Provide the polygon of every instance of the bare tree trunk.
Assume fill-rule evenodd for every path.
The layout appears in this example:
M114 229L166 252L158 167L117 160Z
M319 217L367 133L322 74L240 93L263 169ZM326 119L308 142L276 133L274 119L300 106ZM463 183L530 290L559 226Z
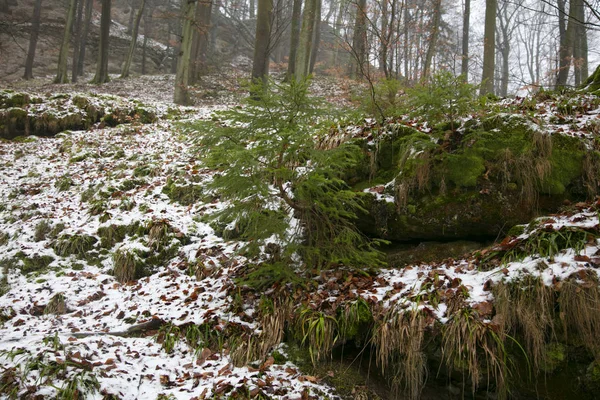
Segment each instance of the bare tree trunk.
M137 2L136 0L129 0L130 11L129 16L128 24L126 34L131 34L133 30L134 16L135 12L135 6Z
M575 41L573 53L574 62L575 84L577 86L581 85L587 78L587 34L585 24L585 14L584 5L582 0L576 0L575 20L576 26Z
M152 16L154 10L154 6L153 2L149 2L146 8L146 11L144 15L144 38L142 52L142 72L141 70L142 75L147 74L147 65L146 67L147 59L147 49L148 41L152 32L153 17Z
M559 53L559 66L556 84L557 89L564 88L567 84L569 71L572 60L574 45L575 41L576 27L575 15L576 11L576 0L570 0L569 5L569 18L566 30L565 38L565 42L563 46L561 46Z
M435 0L433 14L434 12L434 17L428 49L427 51L424 65L422 78L426 80L429 76L431 71L431 65L437 42L441 20L441 0Z
M352 47L352 50L355 60L350 66L350 76L356 79L365 68L367 53L366 55L367 38L366 25L367 15L366 0L358 0L356 14Z
M189 80L190 64L193 36L193 27L197 4L197 0L184 0L182 7L184 6L183 19L182 39L175 81L174 103L182 105L188 105L190 101L188 89Z
M494 91L495 54L495 36L496 24L497 0L486 0L486 9L484 35L484 53L482 79L482 82L480 90L480 95L485 95Z
M295 73L296 61L296 57L298 49L300 33L300 23L302 7L302 0L293 0L293 7L291 19L291 27L290 50L288 64L287 75L287 79L291 79L291 78Z
M265 83L267 82L269 71L269 63L271 39L271 25L273 9L273 0L258 0L257 19L254 54L252 74L251 76L253 80L260 79Z
M140 22L144 11L145 4L145 0L141 0L141 4L136 16L132 31L131 40L129 50L124 63L121 75L121 78L125 78L129 76L130 67L133 59L137 43L137 40Z
M314 71L314 66L315 66L320 44L321 38L321 18L322 4L322 0L317 0L317 8L315 18L314 36L313 43L311 51L310 64L309 72L311 75Z
M256 11L255 13L256 7L256 0L249 0L249 17L250 19L254 19L256 15Z
M30 37L29 46L25 67L24 79L33 79L33 66L36 48L40 29L41 11L41 6L42 0L36 0L34 7Z
M109 82L108 67L109 44L110 38L111 12L111 0L102 0L102 4L101 25L100 29L101 33L100 38L100 43L96 73L96 74L92 82L98 84Z
M77 67L77 75L82 76L84 71L85 51L86 53L87 39L88 35L91 24L92 11L93 5L93 0L86 0L85 9L85 16L83 26L83 32L81 36L81 41L80 41L78 58Z
M339 44L340 37L341 27L343 19L344 10L346 5L347 0L339 0L339 8L334 25L335 39L336 42L335 45L333 61L333 64L336 68L338 64L338 59L340 47L340 42Z
M54 81L56 83L68 83L67 63L71 33L72 28L74 20L76 7L76 0L70 0L69 6L66 19L65 29L59 55L57 76Z
M469 64L469 40L470 18L470 0L465 0L465 7L463 19L462 45L461 74L466 82L468 82Z
M72 77L72 82L76 83L78 79L78 64L80 48L80 41L77 39L81 36L82 26L83 10L84 0L78 0L77 9L77 15L74 34L75 35L73 56L73 60L71 73Z
M194 32L191 57L192 63L190 67L190 84L193 85L198 82L201 76L206 73L206 65L210 31L210 27L212 11L212 0L199 0L199 1L196 11L196 28Z
M310 57L312 53L313 34L316 16L317 0L306 0L305 5L301 28L297 55L296 60L295 77L299 81L308 76L310 68Z

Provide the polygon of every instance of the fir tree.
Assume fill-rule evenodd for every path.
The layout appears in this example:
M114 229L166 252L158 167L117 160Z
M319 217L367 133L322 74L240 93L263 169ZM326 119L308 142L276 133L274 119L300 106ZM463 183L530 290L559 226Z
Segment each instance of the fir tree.
M289 261L300 256L306 268L317 269L341 265L362 270L381 265L381 253L375 248L378 243L367 238L358 231L354 223L358 212L366 212L362 207L362 194L351 190L343 179L343 174L357 164L363 155L359 147L348 142L332 150L319 149L316 144L320 121L324 121L324 113L318 102L308 96L308 80L301 81L291 80L283 84L269 82L268 89L253 87L250 92L263 92L261 96L247 98L243 107L218 114L219 122L203 128L209 130L200 141L200 153L206 165L216 171L210 187L221 199L229 201L230 207L214 216L215 220L228 225L240 239L247 242L246 250L255 255L266 243L275 242L281 246L283 252L276 262L282 266L281 259Z

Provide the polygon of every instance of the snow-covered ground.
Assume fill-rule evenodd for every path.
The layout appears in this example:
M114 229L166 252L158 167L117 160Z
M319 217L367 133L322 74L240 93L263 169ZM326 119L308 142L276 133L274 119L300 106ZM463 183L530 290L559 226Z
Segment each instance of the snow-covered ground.
M223 338L219 333L234 329L252 334L261 330L252 304L234 312L234 277L246 261L235 253L239 243L218 237L203 216L227 206L210 197L198 196L192 203L180 204L169 197L164 188L172 184L196 186L200 192L204 183L212 176L195 158L193 141L202 132L183 130L178 122L164 118L152 125L131 124L59 134L54 138L30 138L24 141L0 142L0 225L3 291L0 301L0 388L0 398L14 390L14 394L64 395L73 381L80 388L98 383L98 390L89 399L111 394L123 399L190 398L210 398L245 391L251 396L261 393L271 398L294 399L334 397L334 390L313 376L307 376L290 362L278 364L273 357L241 368L233 365L230 344L221 341L218 351L204 343L194 348L181 339L171 343L169 329L183 330L192 325L202 327L204 338ZM331 309L358 298L382 310L428 310L433 322L446 323L450 317L447 302L459 292L465 293L466 305L480 311L483 320L491 316L492 285L501 281L519 280L523 275L539 276L548 287L585 271L597 275L600 264L598 236L600 203L591 202L533 225L521 235L463 259L397 269L385 269L371 277L324 270L317 279L318 291L308 294L315 309ZM147 277L128 283L119 283L113 274L114 253L139 250L146 253L155 252L153 239L147 231L156 223L169 231L169 240L179 246L176 253ZM487 263L485 255L500 254L523 245L538 232L562 232L566 229L589 231L595 237L576 251L569 248L547 257L533 254L520 261ZM171 99L160 90L172 84L167 78L145 77L121 87L135 97L139 86L158 82L156 92L140 100L162 117L174 109L187 118L207 121L220 105L179 108L167 103ZM130 226L136 222L147 230L141 235L128 234L112 246L93 245L92 256L62 255L58 242L74 236L100 238L103 227ZM569 130L575 134L598 122L598 107L574 115ZM63 294L66 302L65 313L44 313L46 307L57 294ZM538 113L546 129L557 129L548 107ZM137 336L130 330L157 323ZM32 267L32 260L46 260L40 268ZM62 223L62 230L53 236L51 231Z

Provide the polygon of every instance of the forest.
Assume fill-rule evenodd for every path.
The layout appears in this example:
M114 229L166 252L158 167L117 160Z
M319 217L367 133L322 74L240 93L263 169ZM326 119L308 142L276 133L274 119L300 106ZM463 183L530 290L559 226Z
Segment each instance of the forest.
M600 2L594 0L117 0L0 0L0 399L100 399L104 400L287 399L417 400L492 399L594 400L600 397L600 52Z

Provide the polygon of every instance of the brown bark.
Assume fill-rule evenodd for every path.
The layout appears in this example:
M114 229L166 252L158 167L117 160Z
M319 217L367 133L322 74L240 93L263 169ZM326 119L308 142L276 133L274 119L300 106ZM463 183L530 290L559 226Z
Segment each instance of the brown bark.
M40 28L41 12L41 6L42 0L36 0L34 7L32 22L32 27L30 35L29 48L28 50L25 68L24 79L33 79L33 66L36 48L39 35Z
M110 38L111 12L111 0L102 0L102 8L100 33L100 45L96 70L96 74L92 82L98 84L109 82L108 67L109 44Z

